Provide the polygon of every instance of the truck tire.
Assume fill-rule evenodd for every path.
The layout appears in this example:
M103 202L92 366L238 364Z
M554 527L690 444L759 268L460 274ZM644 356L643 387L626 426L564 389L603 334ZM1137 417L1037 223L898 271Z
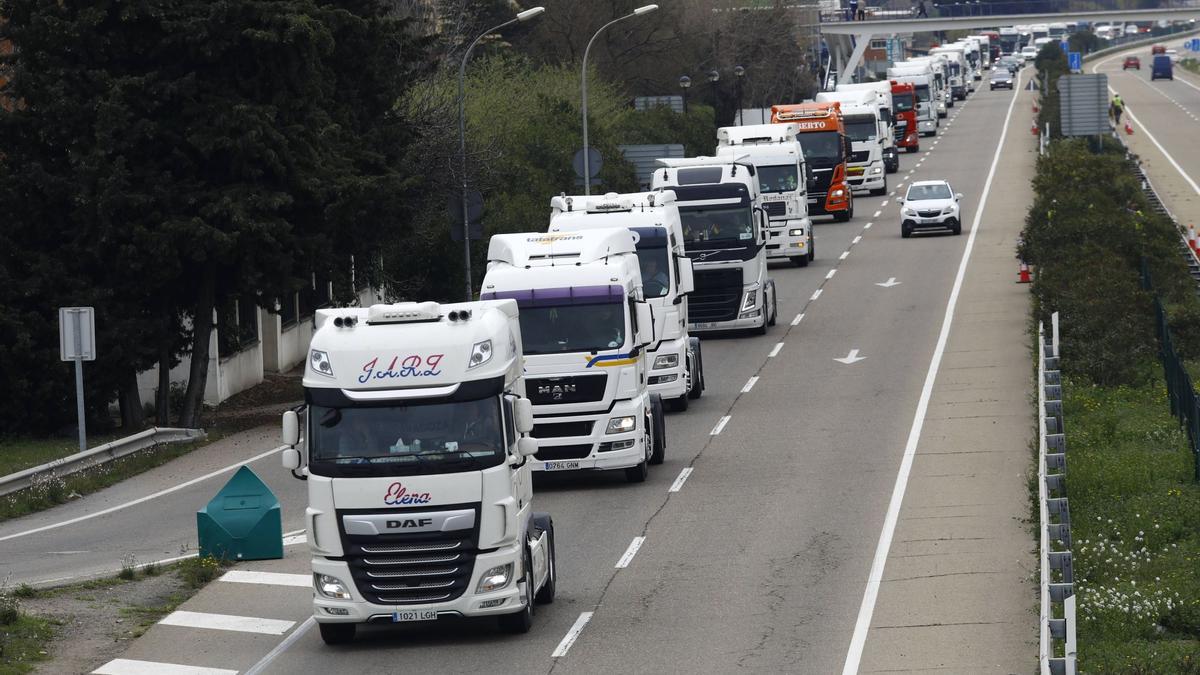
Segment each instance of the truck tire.
M703 364L703 360L701 348L701 341L697 338L688 338L693 348L696 366L696 378L692 387L687 395L689 399L699 399L701 396L705 387Z
M652 420L654 427L652 436L653 448L649 461L650 465L660 465L664 463L666 446L665 416L662 398L657 394L652 394L652 402L651 406ZM686 401L686 396L682 397Z
M886 178L885 178L883 186L881 188L875 189L870 190L870 194L874 196L878 196L886 194L888 190Z
M805 255L789 257L789 261L795 266L800 267L806 267L809 262L809 257L806 253Z
M777 299L777 294L775 291L775 287L772 281L770 285L772 290L770 308L770 313L767 325L770 326L775 326L778 318Z
M534 596L534 601L539 604L551 604L556 596L557 567L554 526L551 517L547 514L534 514L534 521L537 527L548 534L548 541L547 558L549 573L547 580Z
M532 567L530 555L527 546L523 558L523 580L526 585L527 593L526 606L517 612L498 616L499 628L504 632L514 634L523 634L528 632L532 626L534 601Z
M325 644L330 645L340 645L347 644L353 641L356 631L356 624L352 623L318 623L318 625L321 637Z
M626 480L631 483L640 483L645 482L648 476L648 460L653 451L653 442L651 433L646 433L643 438L643 448L649 447L650 451L649 453L644 452L642 461L635 466L624 469Z
M911 154L912 153L918 153L920 150L920 146L919 141L917 144L908 148L907 147L907 152Z
M671 412L686 412L690 406L690 391L676 398L664 400L664 403Z

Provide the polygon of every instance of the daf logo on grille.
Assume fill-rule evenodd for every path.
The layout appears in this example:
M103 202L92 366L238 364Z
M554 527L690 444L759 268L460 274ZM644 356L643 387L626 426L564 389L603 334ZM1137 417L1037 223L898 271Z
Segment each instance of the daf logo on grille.
M561 400L564 393L576 393L576 385L572 384L555 384L553 385L538 385L538 393L542 395L548 395L554 400Z
M390 520L386 521L386 527L389 529L416 528L427 528L433 524L433 519L429 518L411 518L400 520Z

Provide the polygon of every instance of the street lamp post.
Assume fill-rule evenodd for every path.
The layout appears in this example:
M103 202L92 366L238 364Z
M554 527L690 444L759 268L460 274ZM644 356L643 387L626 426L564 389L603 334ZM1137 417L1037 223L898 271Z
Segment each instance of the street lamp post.
M717 87L720 79L720 75L719 71L714 69L707 74L708 83L709 82L712 95L712 102L714 113L714 120L716 120L718 115L718 109L719 101Z
M512 24L529 20L543 13L546 8L539 6L518 13L515 17L489 29L480 34L470 43L463 56L458 75L458 93L460 149L462 225L464 250L465 300L469 302L473 299L473 289L471 276L471 253L468 205L468 190L465 123L465 70L467 62L476 44L485 36Z
M735 95L737 108L736 119L737 126L744 124L742 109L743 103L743 79L746 69L740 65L736 65L733 70L736 77L736 93Z
M686 115L688 111L687 101L688 99L688 91L691 85L691 78L685 75L679 78L678 82L682 92L683 113Z
M584 167L584 188L585 196L590 195L590 155L588 131L588 122L587 107L588 103L587 86L587 60L592 46L597 37L607 28L622 20L652 12L660 7L656 4L649 4L637 8L629 14L617 18L603 25L592 37L586 47L583 59L581 73L581 97Z

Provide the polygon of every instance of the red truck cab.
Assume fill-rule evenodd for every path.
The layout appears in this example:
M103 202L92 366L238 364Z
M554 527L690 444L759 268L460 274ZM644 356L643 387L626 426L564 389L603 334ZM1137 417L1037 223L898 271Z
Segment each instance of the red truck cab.
M908 83L902 83L892 80L891 85L893 108L895 143L897 148L904 148L908 152L918 152L920 147L916 105L916 97L914 84Z

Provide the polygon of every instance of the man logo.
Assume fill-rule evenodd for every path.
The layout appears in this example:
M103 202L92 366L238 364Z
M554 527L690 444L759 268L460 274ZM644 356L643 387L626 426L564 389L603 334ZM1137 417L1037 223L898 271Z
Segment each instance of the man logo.
M538 393L541 395L549 395L552 400L561 400L565 393L576 393L576 385L572 384L555 384L553 385L538 385Z

